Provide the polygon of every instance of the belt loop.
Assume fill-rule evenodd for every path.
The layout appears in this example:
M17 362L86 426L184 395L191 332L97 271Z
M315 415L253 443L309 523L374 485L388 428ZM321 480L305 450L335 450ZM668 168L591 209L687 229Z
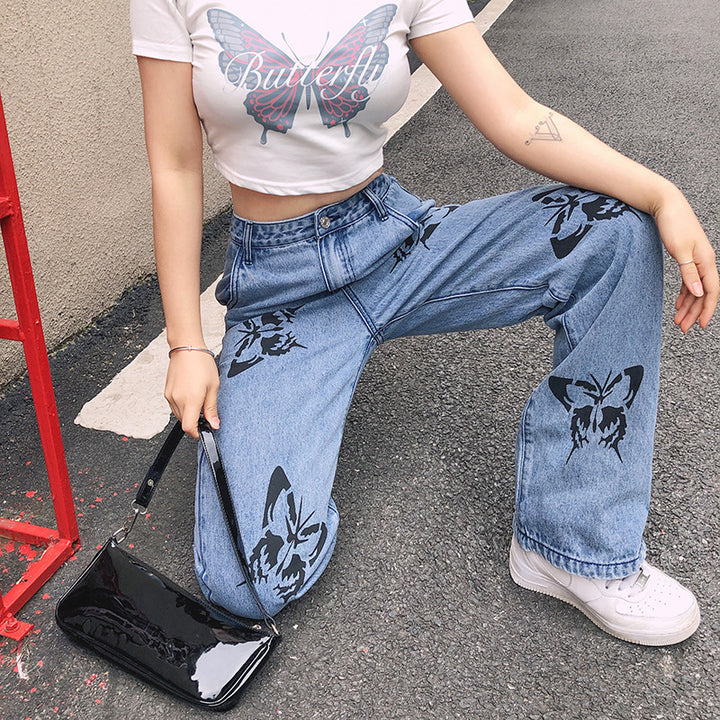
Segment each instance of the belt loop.
M252 253L252 237L254 224L250 221L246 221L243 231L243 263L246 265L252 265L253 260Z
M379 216L381 221L385 221L388 217L388 211L382 199L373 191L366 187L362 191L375 208Z

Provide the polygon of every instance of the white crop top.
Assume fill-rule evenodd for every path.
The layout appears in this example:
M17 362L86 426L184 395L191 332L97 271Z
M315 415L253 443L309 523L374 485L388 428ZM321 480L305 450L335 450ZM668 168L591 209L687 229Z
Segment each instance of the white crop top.
M296 0L130 0L134 55L192 63L194 100L218 169L233 184L266 193L292 195L343 190L363 180L383 164L382 149L387 133L383 125L403 104L409 90L408 39L450 28L472 20L466 0L400 0L380 5L377 0L313 0L309 3Z

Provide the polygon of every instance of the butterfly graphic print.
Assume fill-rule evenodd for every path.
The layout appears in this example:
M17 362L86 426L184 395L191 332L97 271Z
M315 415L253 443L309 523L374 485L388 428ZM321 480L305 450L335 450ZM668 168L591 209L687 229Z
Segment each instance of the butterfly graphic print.
M532 197L532 201L541 203L547 210L554 211L546 224L553 224L550 241L555 256L559 259L566 257L592 229L595 225L603 221L614 219L628 213L639 218L638 213L628 205L614 198L572 187L546 190Z
M366 105L371 97L367 85L379 79L388 61L388 48L384 41L398 6L385 4L366 15L323 57L321 50L315 61L308 65L292 58L239 18L225 10L214 8L207 12L208 21L222 50L218 57L219 66L227 81L248 91L244 103L247 111L263 128L260 143L266 144L269 130L285 134L291 129L303 94L308 110L314 95L322 122L328 129L343 124L346 138L351 134L348 124Z
M227 376L231 378L251 368L266 359L284 355L297 348L305 349L307 347L298 342L292 331L288 326L292 324L302 305L264 313L258 317L245 320L239 327L239 339L236 345L235 357L232 361Z
M297 594L305 583L307 572L319 559L327 538L327 527L325 523L314 521L314 511L304 514L302 498L298 501L285 472L281 466L277 466L272 474L268 488L263 519L264 534L250 554L249 562L254 582L270 582L276 595L283 601L287 601Z
M593 374L588 381L554 376L548 378L549 389L570 415L570 427L572 447L566 461L566 465L574 452L589 443L592 438L599 445L613 450L622 463L619 445L626 435L628 425L626 413L632 405L638 393L644 374L643 366L637 365L625 369L617 374L609 373L604 381L599 381Z
M427 241L448 215L461 206L455 204L451 204L435 208L420 221L420 229L406 238L400 246L394 251L393 255L394 263L389 272L393 272L401 262L404 262L418 245L422 245L426 249L428 249Z

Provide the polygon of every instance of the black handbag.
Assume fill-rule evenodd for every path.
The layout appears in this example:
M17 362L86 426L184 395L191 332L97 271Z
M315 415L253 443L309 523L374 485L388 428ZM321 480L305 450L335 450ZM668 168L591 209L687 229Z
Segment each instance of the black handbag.
M200 439L210 465L225 519L245 581L263 617L263 621L241 618L193 596L147 564L122 549L120 545L128 536L139 514L145 512L160 478L183 435L180 421L175 424L138 490L128 521L110 537L79 578L58 602L55 615L58 626L73 638L97 651L126 670L190 703L212 710L226 710L237 704L243 687L267 659L281 637L273 618L265 611L252 583L225 473L211 427L202 417L199 423Z

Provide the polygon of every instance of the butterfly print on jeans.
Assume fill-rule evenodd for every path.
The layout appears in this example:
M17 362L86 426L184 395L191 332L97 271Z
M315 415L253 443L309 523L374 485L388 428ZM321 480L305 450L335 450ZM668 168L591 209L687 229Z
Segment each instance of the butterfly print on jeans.
M263 127L261 143L266 145L268 130L285 134L290 130L303 95L308 110L314 95L323 125L329 128L342 124L347 138L351 134L347 124L366 106L371 94L366 86L377 81L387 65L389 52L384 40L397 8L394 4L385 4L367 14L321 59L323 48L314 61L307 65L289 56L236 16L224 10L214 8L207 12L208 21L222 50L218 56L219 67L229 83L248 90L244 103L248 113Z
M632 406L641 384L644 373L643 366L637 365L628 368L613 376L612 370L602 383L592 374L589 380L576 380L551 375L547 381L553 394L570 415L570 424L572 447L566 460L566 464L574 452L587 444L593 439L600 445L613 450L622 463L619 444L625 437L627 430L627 421L626 412Z
M420 221L420 228L406 238L400 246L394 251L393 256L395 262L390 271L391 273L402 262L406 259L417 246L421 244L428 250L427 241L433 233L440 226L441 221L460 206L456 204L452 205L447 205L435 208Z
M553 222L551 245L555 255L560 259L566 257L598 222L616 218L626 213L639 217L638 213L631 207L617 199L603 195L570 187L542 191L531 198L536 202L540 201L549 210L555 211L546 224Z
M287 326L293 322L297 312L302 305L281 310L264 313L258 317L245 320L239 327L240 338L237 344L236 357L231 363L227 377L231 378L247 370L268 358L284 355L296 348L303 348L307 347L298 342Z
M327 528L325 522L311 522L315 513L303 514L303 500L297 501L289 481L282 467L277 466L272 474L268 489L263 519L264 534L248 558L254 582L273 583L273 590L281 600L287 601L297 594L305 583L307 572L318 560L327 538Z

